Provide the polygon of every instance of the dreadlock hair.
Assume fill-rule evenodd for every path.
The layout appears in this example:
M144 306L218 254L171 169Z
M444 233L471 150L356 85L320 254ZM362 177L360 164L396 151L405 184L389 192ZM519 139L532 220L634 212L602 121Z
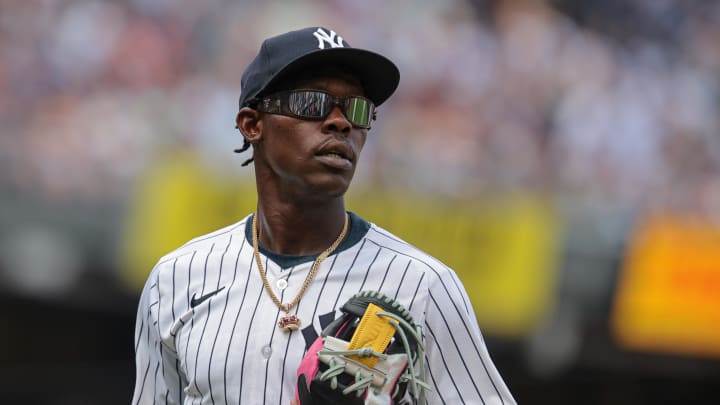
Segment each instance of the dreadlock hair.
M251 144L248 140L248 139L243 136L243 143L242 147L234 149L235 154L236 153L241 153L249 149L251 145ZM242 166L246 166L248 165L253 161L253 157L251 157L245 161L240 165Z
M243 138L243 143L242 147L234 149L234 153L242 153L250 148L251 144L241 131L240 131ZM258 99L254 98L246 102L246 106L252 108L256 108L257 100ZM253 162L254 158L252 155L251 157L243 162L240 166L246 166ZM241 130L236 123L235 129Z

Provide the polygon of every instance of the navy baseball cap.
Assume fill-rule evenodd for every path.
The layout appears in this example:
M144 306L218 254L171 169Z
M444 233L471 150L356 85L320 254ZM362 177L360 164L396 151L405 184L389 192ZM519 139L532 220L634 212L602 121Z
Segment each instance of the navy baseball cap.
M341 65L350 69L352 74L359 79L365 91L364 95L378 105L387 100L397 88L399 81L399 71L395 64L386 57L371 51L352 47L342 37L332 30L321 27L310 27L267 38L262 44L258 53L242 75L239 108L246 106L250 100L258 96L276 80L307 67Z

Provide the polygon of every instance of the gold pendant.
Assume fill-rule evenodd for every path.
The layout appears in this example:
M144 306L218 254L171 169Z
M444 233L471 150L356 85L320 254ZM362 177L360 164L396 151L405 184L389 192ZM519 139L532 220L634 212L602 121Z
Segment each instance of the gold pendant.
M278 322L278 327L286 331L293 331L298 329L300 325L300 319L295 315L291 315L287 314L281 318Z

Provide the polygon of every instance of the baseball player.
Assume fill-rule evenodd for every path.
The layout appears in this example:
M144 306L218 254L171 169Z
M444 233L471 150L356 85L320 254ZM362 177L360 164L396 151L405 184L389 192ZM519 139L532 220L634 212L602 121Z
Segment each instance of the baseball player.
M245 140L240 152L251 149L252 157L243 164L254 163L258 201L256 212L223 229L195 239L160 259L148 279L140 299L135 335L136 379L133 404L296 404L325 403L317 397L323 389L370 403L511 404L516 403L490 358L464 287L452 269L382 228L345 209L344 200L378 107L390 97L399 83L399 70L390 60L374 52L353 47L330 28L314 27L289 32L267 39L242 76L237 125ZM388 367L358 365L359 369L382 373L373 391L359 384L366 381L359 371L337 384L337 374L347 374L353 355L375 357L361 362ZM390 332L383 346L372 350L349 341L373 328ZM386 345L400 346L402 361L395 363ZM336 321L356 310L354 322ZM337 370L336 376L328 376L327 369ZM354 403L336 398L336 403Z

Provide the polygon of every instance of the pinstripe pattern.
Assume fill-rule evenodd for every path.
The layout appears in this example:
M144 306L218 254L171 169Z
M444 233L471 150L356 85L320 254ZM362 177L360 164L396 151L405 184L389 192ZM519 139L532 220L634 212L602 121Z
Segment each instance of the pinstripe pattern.
M307 346L304 334L311 338L322 330L321 317L326 323L345 301L360 290L378 290L404 304L423 328L428 366L427 379L434 387L427 397L430 404L514 404L512 397L490 359L464 288L454 272L436 260L384 230L353 215L352 228L365 231L353 240L348 240L322 264L313 282L295 308L306 330L302 332L283 333L275 325L281 313L266 294L254 263L252 244L247 239L248 217L234 225L189 242L160 260L149 277L140 299L135 334L136 362L136 382L132 404L288 404L294 393L296 370ZM312 264L312 257L283 267L263 253L266 274L276 292L283 298L296 295ZM193 308L190 304L192 296L200 297L206 294L212 294ZM284 278L289 286L283 290L278 289L275 282Z

